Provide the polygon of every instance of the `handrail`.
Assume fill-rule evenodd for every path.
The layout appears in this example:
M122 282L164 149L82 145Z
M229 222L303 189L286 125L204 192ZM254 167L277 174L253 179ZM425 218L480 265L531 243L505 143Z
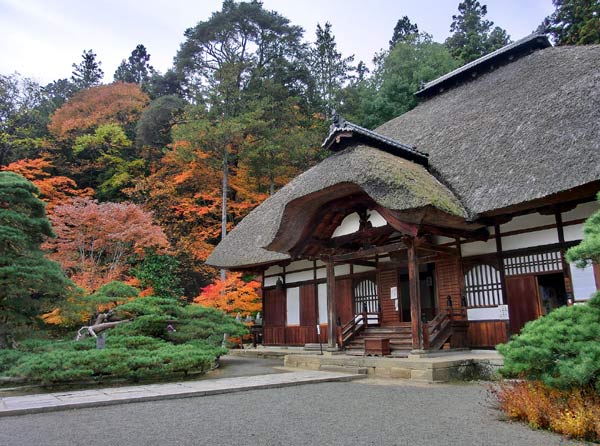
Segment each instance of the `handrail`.
M339 336L340 348L345 348L348 344L358 333L362 331L369 326L370 316L377 316L378 320L382 315L378 312L365 312L354 315L341 329Z

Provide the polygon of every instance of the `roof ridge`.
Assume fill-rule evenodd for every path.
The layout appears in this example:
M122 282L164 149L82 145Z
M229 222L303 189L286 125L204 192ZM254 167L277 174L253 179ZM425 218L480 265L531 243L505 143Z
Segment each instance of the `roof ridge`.
M418 96L434 95L439 91L434 91L434 87L440 87L440 92L444 90L444 86L454 80L458 81L462 77L469 73L475 72L476 69L489 64L493 67L492 62L496 61L500 63L507 60L511 61L516 57L526 54L530 51L546 48L552 46L546 35L542 33L535 32L505 46L483 56L460 67L425 84L420 90L414 94Z
M427 164L428 154L419 150L414 146L406 144L371 130L365 128L343 118L334 111L329 133L322 144L322 148L326 148L333 151L338 151L332 148L341 141L338 137L340 133L347 132L351 133L350 137L359 139L367 143L374 141L376 148L385 148L392 149L393 154L400 156L409 154L409 158L415 158L423 164Z

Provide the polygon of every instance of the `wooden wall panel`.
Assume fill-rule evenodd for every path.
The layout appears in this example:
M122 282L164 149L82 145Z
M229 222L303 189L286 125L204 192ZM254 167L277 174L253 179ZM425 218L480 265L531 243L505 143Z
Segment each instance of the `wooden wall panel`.
M284 289L279 290L275 288L264 291L264 306L263 313L264 311L263 320L265 326L281 326L285 325L286 313L286 295Z
M515 334L520 332L526 322L537 319L541 314L539 291L535 275L525 275L523 276L506 277L507 302L509 309L509 315L511 323L511 332Z
M263 328L263 345L285 345L285 329L283 326L277 327L270 327L265 325Z
M508 321L470 321L467 335L470 348L493 348L498 344L507 342L508 338Z
M335 310L336 314L341 320L342 325L343 325L350 321L354 317L352 293L352 279L342 279L336 280L335 293Z
M441 254L435 264L436 279L438 294L438 308L441 310L447 308L447 297L449 294L452 298L453 307L460 308L461 302L463 277L460 259L457 257L443 256Z
M307 285L300 286L300 326L309 326L316 330L317 316L317 308L316 285L312 284Z
M397 270L384 270L379 272L377 279L378 292L382 314L382 318L381 325L385 326L398 325L400 324L399 312L395 309L395 301L390 298L390 287L398 287L398 279ZM398 288L398 297L400 297L400 291Z

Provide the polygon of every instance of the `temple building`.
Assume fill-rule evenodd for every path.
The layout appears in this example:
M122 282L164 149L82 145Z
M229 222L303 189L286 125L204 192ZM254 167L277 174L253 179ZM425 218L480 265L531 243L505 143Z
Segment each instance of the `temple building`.
M561 306L586 301L600 286L600 269L596 264L580 270L566 261L563 253L582 239L584 220L600 208L594 198L600 189L600 45L552 47L544 36L531 35L426 84L417 94L422 100L417 107L371 131L336 116L323 146L331 155L287 184L244 218L213 252L206 262L217 267L262 274L264 344L301 346L321 341L331 348L358 354L365 353L365 340L377 340L394 355L456 347L491 348L521 330L524 324Z

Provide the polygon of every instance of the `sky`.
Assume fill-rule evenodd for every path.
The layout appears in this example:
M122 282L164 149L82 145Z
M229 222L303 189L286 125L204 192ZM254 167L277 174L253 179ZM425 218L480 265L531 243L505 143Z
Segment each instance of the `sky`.
M112 81L113 74L122 59L126 59L137 44L143 43L151 55L150 63L162 73L171 67L173 58L184 39L183 32L197 23L208 19L213 11L220 10L222 0L0 0L0 74L19 73L44 84L60 78L70 78L73 62L80 63L82 50L93 49L105 73L104 82ZM263 0L264 8L276 11L304 29L306 41L313 41L317 23L331 22L338 47L344 56L355 55L355 61L363 60L369 63L376 52L387 46L397 20L405 15L418 24L420 30L432 34L436 41L443 42L448 36L452 15L457 13L458 0ZM531 33L545 17L554 11L551 0L479 0L488 6L488 19L507 30L512 39L516 40Z

